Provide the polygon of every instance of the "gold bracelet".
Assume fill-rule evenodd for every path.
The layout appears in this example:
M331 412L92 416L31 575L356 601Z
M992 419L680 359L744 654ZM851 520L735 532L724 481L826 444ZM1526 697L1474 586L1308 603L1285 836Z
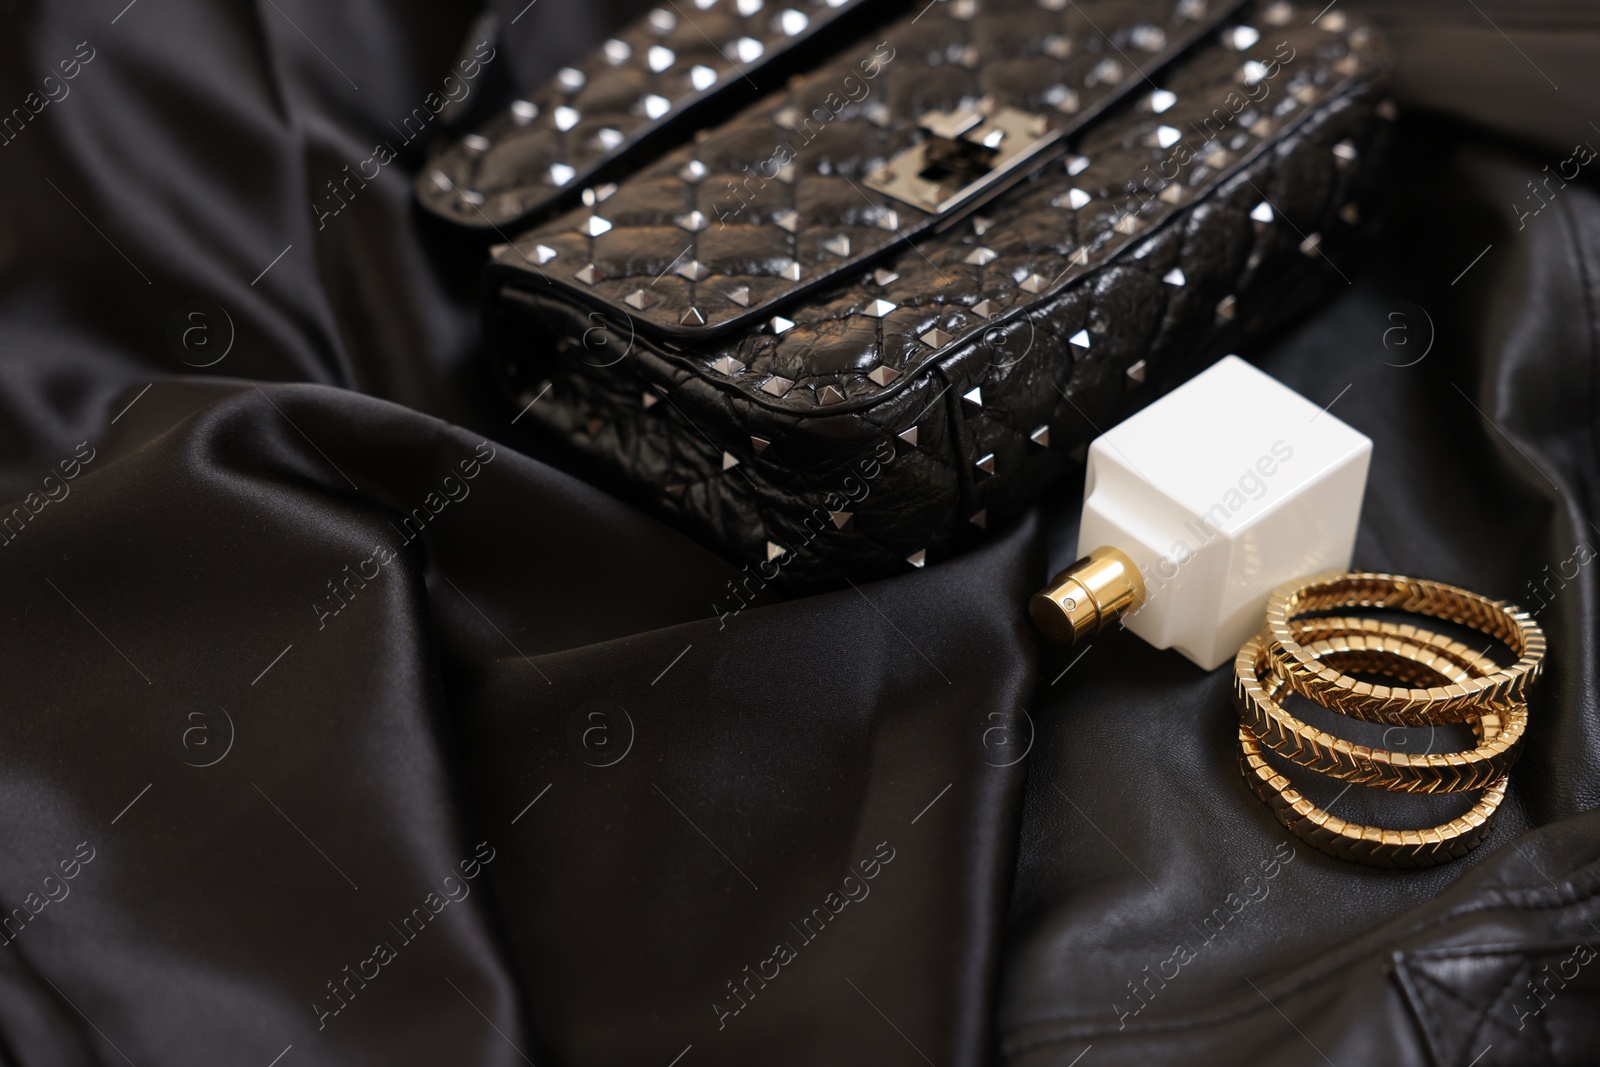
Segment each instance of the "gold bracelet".
M1440 826L1425 829L1398 831L1351 823L1315 806L1267 763L1254 736L1242 723L1239 729L1240 765L1248 784L1287 829L1313 847L1336 858L1382 867L1410 868L1431 866L1461 857L1481 843L1491 829L1494 816L1506 793L1507 776L1497 778L1467 813Z
M1509 770L1527 725L1527 709L1517 706L1501 715L1491 710L1481 712L1473 725L1481 744L1471 751L1412 756L1356 744L1306 724L1289 713L1280 703L1288 688L1286 681L1272 672L1264 641L1258 636L1246 644L1237 657L1235 694L1242 720L1256 740L1292 763L1343 780L1397 792L1433 794L1483 790ZM1298 638L1318 660L1346 670L1378 671L1408 682L1458 682L1493 672L1497 668L1489 658L1445 637L1413 630L1415 641L1399 636L1399 626L1378 620L1317 618L1292 622Z
M1467 721L1486 706L1501 712L1525 703L1525 689L1537 679L1546 645L1542 631L1523 610L1443 583L1381 574L1357 573L1322 576L1300 584L1290 583L1278 589L1270 599L1266 619L1267 649L1274 673L1284 678L1294 691L1338 712L1371 721L1412 726ZM1357 606L1412 612L1471 627L1506 644L1519 659L1512 666L1460 682L1422 688L1391 687L1358 680L1317 662L1295 636L1291 622L1304 613ZM1419 632L1413 627L1397 626L1396 634L1414 641Z

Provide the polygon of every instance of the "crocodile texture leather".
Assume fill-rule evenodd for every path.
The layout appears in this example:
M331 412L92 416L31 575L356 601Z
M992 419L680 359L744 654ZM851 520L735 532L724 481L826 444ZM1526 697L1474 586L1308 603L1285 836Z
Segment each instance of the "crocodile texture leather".
M627 492L751 565L750 581L815 586L918 567L961 550L1020 511L1082 454L1078 449L1158 384L1174 384L1247 331L1266 328L1341 279L1341 254L1369 223L1392 112L1383 95L1384 52L1370 30L1339 14L1282 2L1251 8L1218 27L1202 2L947 0L904 19L615 186L586 190L584 207L553 218L494 251L486 321L501 372L526 420L569 442ZM916 115L986 95L1007 105L1090 116L1052 159L979 209L935 221L866 187L864 178L913 139ZM869 88L783 159L779 129L848 77ZM1198 24L1206 35L1183 54L1176 52ZM733 186L734 178L770 172L774 180Z

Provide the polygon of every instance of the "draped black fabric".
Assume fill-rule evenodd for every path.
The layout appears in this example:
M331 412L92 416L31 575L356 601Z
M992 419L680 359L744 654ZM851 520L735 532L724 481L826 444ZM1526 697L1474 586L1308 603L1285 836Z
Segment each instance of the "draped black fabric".
M431 137L594 44L638 5L497 3L499 37L470 5L116 0L0 11L0 610L0 1063L852 1064L1443 1063L1595 1063L1597 963L1532 998L1522 986L1600 936L1600 721L1595 702L1600 200L1591 173L1547 182L1580 143L1600 144L1588 119L1598 19L1579 3L1373 6L1394 31L1404 144L1386 236L1322 310L1241 353L1375 440L1356 563L1451 582L1534 609L1552 644L1525 751L1497 829L1470 858L1432 871L1390 873L1332 861L1288 839L1239 779L1228 679L1120 633L1068 653L1039 647L1022 611L1027 596L1071 551L1081 485L1060 485L1035 515L969 556L888 581L716 615L735 567L588 483L491 388L474 313L481 249L441 231L410 204L409 183ZM1351 792L1340 813L1377 818L1390 800ZM1201 924L1229 896L1247 901L1219 932Z

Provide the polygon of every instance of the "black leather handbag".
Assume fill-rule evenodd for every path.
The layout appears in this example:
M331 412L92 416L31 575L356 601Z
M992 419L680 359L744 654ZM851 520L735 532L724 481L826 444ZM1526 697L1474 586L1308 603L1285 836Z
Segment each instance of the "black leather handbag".
M1084 444L1135 405L1344 281L1340 264L1371 218L1384 142L1395 114L1383 91L1386 56L1374 32L1330 6L1209 0L921 0L911 8L847 0L671 0L543 88L437 154L417 178L420 202L452 223L497 235L485 292L486 334L519 420L567 442L624 491L750 566L758 581L815 586L918 568L959 551L1026 509L1042 488L1082 459Z

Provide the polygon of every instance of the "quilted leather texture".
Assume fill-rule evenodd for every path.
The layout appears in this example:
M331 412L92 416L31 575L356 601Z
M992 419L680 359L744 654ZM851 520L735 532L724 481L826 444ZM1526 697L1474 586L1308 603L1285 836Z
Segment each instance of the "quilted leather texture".
M812 73L626 181L615 191L595 189L594 204L542 225L499 256L502 263L542 275L659 332L690 338L765 324L801 292L860 275L866 264L892 245L917 238L948 220L870 189L867 179L919 138L918 116L984 99L1056 121L1061 137L1086 124L1100 107L1141 88L1187 44L1220 20L1178 0L1046 10L1031 0L995 0L982 18L970 1L940 3ZM1071 225L1079 211L1061 228L1040 235L1034 263L948 264L964 276L975 265L998 277L1031 265L1043 272L1032 293L1058 288L1109 251L1115 237ZM1236 71L1255 53L1268 62L1273 46L1258 41L1239 53ZM1097 27L1108 14L1141 19L1102 35ZM1147 225L1177 205L1157 200L1137 221ZM1013 298L1025 271L988 299ZM892 296L868 290L865 314ZM1099 176L1089 159L1080 184L1091 187ZM1172 125L1153 114L1146 135Z
M1592 927L1578 929L1572 937L1542 945L1516 944L1436 948L1394 953L1394 975L1418 1019L1437 1067L1574 1067L1600 1062L1600 1034L1593 1025L1593 1006L1600 1001L1600 970L1595 943L1600 940Z
M424 207L458 225L487 229L508 226L556 201L565 190L577 188L640 141L682 119L696 107L745 82L750 75L826 29L863 0L795 0L786 4L761 0L686 0L680 5L668 2L625 30L526 99L518 100L483 128L444 147L418 176L415 192Z
M622 487L752 565L751 581L815 586L921 565L960 550L1023 509L1153 382L1176 383L1246 329L1260 328L1341 279L1336 260L1368 221L1392 111L1382 101L1383 51L1368 28L1281 1L1246 12L1089 124L1061 158L972 215L913 244L895 242L875 261L784 299L780 322L686 341L653 327L647 311L700 293L673 283L650 308L619 308L547 268L581 259L641 287L670 274L691 235L727 282L756 276L770 261L758 246L743 277L725 272L740 259L706 252L707 234L661 222L683 213L707 178L689 183L679 173L690 162L736 174L757 141L772 142L768 104L747 112L649 167L596 204L611 228L575 239L588 210L553 220L498 251L487 322L504 374L527 420L574 444ZM816 182L795 177L808 218L849 210L832 175L867 171L889 146L869 115L847 122L843 113L828 128L827 152L808 161ZM987 76L937 52L898 48L880 76L885 86L932 85L920 99L948 103ZM1197 5L1107 2L1071 5L1104 31L1099 54L1130 59L1121 41ZM972 20L1017 21L1030 3L982 8ZM746 219L726 228L788 238L783 228ZM927 18L962 24L949 39L970 42L968 21L936 9ZM821 82L861 60L849 55L807 80ZM1049 80L1088 78L1098 64L1049 73ZM784 209L757 198L743 215ZM872 203L844 184L867 219ZM790 107L803 85L769 104ZM1067 54L1090 48L1077 36Z

